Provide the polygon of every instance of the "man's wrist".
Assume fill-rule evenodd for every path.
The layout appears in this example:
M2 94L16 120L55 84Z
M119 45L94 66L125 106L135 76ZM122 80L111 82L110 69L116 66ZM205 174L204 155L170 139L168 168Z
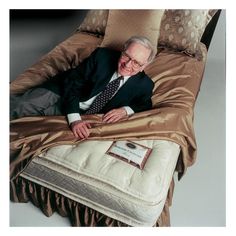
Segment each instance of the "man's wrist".
M135 113L129 106L124 106L123 108L125 109L128 116L129 116Z
M78 121L82 120L80 114L78 113L69 113L71 114L67 114L67 117L69 125L71 125L71 123L75 122L73 121Z

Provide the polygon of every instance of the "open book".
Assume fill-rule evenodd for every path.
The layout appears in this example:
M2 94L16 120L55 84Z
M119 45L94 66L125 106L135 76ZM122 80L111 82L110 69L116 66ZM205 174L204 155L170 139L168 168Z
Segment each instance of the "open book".
M144 146L134 142L130 141L120 140L122 141L114 141L106 153L107 154L120 159L124 161L141 169L143 169L146 162L152 150L151 148Z

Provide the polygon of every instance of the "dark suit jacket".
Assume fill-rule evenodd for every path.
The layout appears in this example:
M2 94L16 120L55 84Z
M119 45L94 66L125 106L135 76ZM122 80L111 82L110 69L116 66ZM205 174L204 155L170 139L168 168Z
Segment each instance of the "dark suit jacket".
M66 114L73 113L82 112L79 106L79 102L85 101L91 98L101 92L109 82L112 76L117 69L120 52L105 48L98 48L86 59L81 64L75 68L58 75L56 81L60 80L62 84L61 91L64 102L64 110ZM136 112L151 109L152 105L151 98L154 85L153 81L143 72L142 72L130 77L124 85L120 88L116 94L105 106L101 112L105 113L112 109L124 106L129 106Z

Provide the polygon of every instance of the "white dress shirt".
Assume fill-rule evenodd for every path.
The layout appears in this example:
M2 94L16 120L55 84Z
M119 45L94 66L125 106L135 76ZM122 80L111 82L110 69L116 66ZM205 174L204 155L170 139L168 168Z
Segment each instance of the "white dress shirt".
M81 109L83 110L87 110L91 105L95 99L100 93L98 94L86 101L82 102L79 103ZM81 117L79 113L69 113L71 114L67 114L67 116L69 124L70 124L75 121L80 120L81 120ZM124 79L120 81L120 83L119 87L117 91L125 84L130 76L124 76ZM134 111L128 106L124 106L125 109L128 115L130 115L134 113ZM110 79L109 83L111 82L120 76L116 71L111 78L111 81ZM113 97L115 95L114 93Z

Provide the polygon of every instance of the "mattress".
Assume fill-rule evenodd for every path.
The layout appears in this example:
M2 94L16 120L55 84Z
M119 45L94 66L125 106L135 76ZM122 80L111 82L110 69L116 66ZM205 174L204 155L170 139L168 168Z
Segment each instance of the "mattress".
M153 226L161 214L167 195L169 187L180 151L179 145L171 141L161 140L141 140L135 142L148 147L153 148L151 154L142 170L121 160L106 154L106 153L113 141L94 141L88 140L75 145L62 145L51 148L39 156L34 158L21 175L24 178L48 188L104 214L110 217L132 226Z

